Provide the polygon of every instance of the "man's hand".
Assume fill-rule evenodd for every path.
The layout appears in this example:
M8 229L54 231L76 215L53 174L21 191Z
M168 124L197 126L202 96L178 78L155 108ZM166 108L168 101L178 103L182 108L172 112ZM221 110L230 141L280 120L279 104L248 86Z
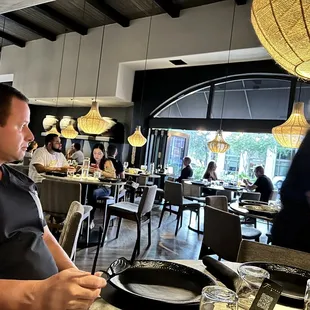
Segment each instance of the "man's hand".
M99 296L101 288L106 287L106 282L102 277L101 279L99 272L95 275L72 268L63 271L45 280L39 282L38 288L36 290L37 297L34 301L38 305L37 309L52 310L72 310L76 309L83 310L87 310L94 301Z

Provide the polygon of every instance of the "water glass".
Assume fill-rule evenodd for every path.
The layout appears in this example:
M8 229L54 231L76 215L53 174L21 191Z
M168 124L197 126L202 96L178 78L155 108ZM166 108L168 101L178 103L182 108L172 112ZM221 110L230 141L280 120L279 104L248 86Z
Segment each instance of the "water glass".
M243 281L238 289L238 295L239 299L238 304L241 308L245 309L249 309L251 306L261 285L265 278L270 278L270 274L265 270L261 268L253 266L245 265L239 267L238 270L239 275Z
M305 294L304 299L304 308L302 309L306 310L310 310L310 278L307 282Z
M70 166L67 170L67 177L68 177L72 178L74 175L75 171L74 167L73 170Z
M128 168L129 164L128 162L124 162L123 167L124 167L124 171L125 170Z
M238 301L238 297L236 293L229 289L225 287L219 286L206 286L202 291L200 305L200 310L220 310L229 309L236 310L237 308Z
M88 177L89 172L89 168L84 168L83 166L81 173L81 178L84 179Z
M98 170L95 170L93 176L95 177L93 178L98 178L98 180L101 176L101 172L98 168Z

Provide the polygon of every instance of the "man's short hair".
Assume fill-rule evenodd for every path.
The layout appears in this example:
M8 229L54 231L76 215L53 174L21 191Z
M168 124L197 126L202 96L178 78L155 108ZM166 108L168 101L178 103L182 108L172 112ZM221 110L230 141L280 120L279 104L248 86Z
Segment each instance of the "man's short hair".
M48 146L49 143L53 141L55 137L59 137L58 136L57 134L48 134L45 138L45 146Z
M116 146L114 145L109 145L107 149L107 155L110 156L114 156L117 150Z
M10 113L12 98L15 97L20 100L24 101L28 103L29 102L28 98L16 89L6 84L2 83L0 83L0 126L5 126Z
M188 164L188 166L191 162L191 158L189 157L184 157L183 162Z
M263 175L264 174L264 170L263 166L258 166L255 168L255 172L258 172Z
M74 143L74 147L78 152L81 148L81 144L79 143Z

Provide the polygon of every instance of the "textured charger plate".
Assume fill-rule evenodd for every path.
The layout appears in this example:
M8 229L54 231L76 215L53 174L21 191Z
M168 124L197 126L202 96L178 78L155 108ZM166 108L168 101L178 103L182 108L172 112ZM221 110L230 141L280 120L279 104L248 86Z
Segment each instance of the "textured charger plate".
M215 281L207 275L195 269L179 264L167 261L145 260L139 260L134 262L133 266L123 272L119 275L112 278L109 282L116 288L130 294L147 300L160 302L168 304L181 305L199 305L202 288L211 285L215 285Z
M242 207L248 210L253 212L266 213L273 214L278 213L278 209L274 207L266 205L245 205Z
M254 200L241 200L240 205L268 205L268 203L260 201Z
M269 263L263 262L249 262L241 264L243 265L254 266L262 268L268 271L270 275L270 279L277 283L281 285L283 289L281 296L291 299L298 300L303 300L307 281L310 277L310 272L305 270L280 264Z

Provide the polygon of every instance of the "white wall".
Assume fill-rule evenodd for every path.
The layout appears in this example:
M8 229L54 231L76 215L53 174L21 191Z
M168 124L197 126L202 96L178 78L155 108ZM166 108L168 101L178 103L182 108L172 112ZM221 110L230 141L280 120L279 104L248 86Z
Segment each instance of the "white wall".
M166 14L154 16L152 20L150 44L148 59L155 59L188 55L198 55L225 51L229 50L229 44L234 0L228 0L182 11L180 18L173 19ZM146 58L146 49L150 18L144 18L132 21L130 27L124 28L116 24L106 26L104 37L104 46L100 73L99 96L106 97L116 97L124 101L131 101L134 74L135 68L126 69L126 62L138 61ZM14 80L13 85L24 92L29 97L37 98L48 97L56 97L59 77L61 55L64 36L59 36L56 42L51 42L45 39L28 42L24 49L15 46L11 46L3 48L0 70L0 74L14 74ZM78 74L76 97L93 96L95 92L101 39L103 27L90 29L88 35L82 37L81 51ZM243 6L237 6L233 36L232 49L239 50L256 48L260 46L250 23L250 3ZM60 97L73 96L74 75L77 61L77 53L80 36L74 32L66 35L65 49L63 69L61 80Z

